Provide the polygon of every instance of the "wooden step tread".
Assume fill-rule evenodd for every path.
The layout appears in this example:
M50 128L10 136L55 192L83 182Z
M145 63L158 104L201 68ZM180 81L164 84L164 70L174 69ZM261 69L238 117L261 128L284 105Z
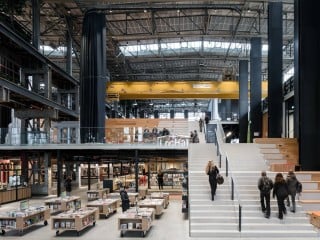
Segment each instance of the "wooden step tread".
M300 203L307 204L320 204L320 200L299 200Z

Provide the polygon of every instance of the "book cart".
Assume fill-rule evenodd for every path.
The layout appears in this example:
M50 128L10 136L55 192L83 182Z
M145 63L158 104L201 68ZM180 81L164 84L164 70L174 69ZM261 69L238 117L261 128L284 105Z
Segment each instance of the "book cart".
M56 232L56 236L60 235L60 231L67 231L71 230L77 232L77 236L79 236L81 231L89 226L95 226L96 220L98 219L99 215L98 208L86 207L85 208L81 208L77 210L72 210L65 212L63 212L57 215L52 217L52 229L57 231Z
M18 230L21 236L23 233L23 231L31 227L40 223L42 223L45 225L49 224L48 223L47 221L50 217L50 211L47 207L43 206L36 206L32 207L29 207L24 209L20 209L8 211L4 213L0 213L0 222L2 235L5 235L7 229L8 230Z
M142 237L144 237L151 227L152 225L152 221L154 220L154 216L155 210L152 208L131 208L126 211L126 212L121 214L118 219L118 227L120 231L120 236L123 237L126 231L127 232L140 232L142 233Z
M66 211L74 209L75 210L81 208L81 200L79 196L72 196L68 197L60 197L49 199L44 201L45 205L50 209L51 214L55 214Z
M154 192L150 194L150 198L153 199L162 199L164 200L164 204L163 207L166 209L168 207L169 203L169 193L161 192Z
M99 199L106 198L107 194L109 194L110 191L109 188L105 188L103 189L91 190L87 191L87 197L88 201L91 201Z
M117 211L117 208L119 205L120 200L118 199L100 199L98 200L92 201L87 204L87 207L95 207L99 209L99 213L100 217L103 216L106 218Z
M160 216L163 213L164 199L145 199L138 202L138 207L141 208L154 208L155 210L155 214L156 216Z

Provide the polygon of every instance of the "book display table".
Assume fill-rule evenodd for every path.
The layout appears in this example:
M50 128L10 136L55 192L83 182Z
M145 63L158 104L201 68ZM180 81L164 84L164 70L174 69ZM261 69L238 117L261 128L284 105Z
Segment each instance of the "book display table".
M82 230L92 225L95 226L96 221L99 217L99 213L98 208L88 207L84 207L86 208L81 208L77 210L72 210L65 212L59 214L51 218L52 220L52 229L56 230L56 236L60 235L60 231L65 231L69 230L76 231L78 236L79 236L81 230Z
M76 210L80 208L81 206L81 200L79 196L72 196L68 197L60 197L49 199L44 201L45 205L50 209L51 214L57 214L57 213L66 211L71 210Z
M87 205L87 207L95 207L99 209L99 213L100 217L103 216L106 218L117 211L117 208L119 205L120 200L118 199L112 199L108 198L110 199L101 199L89 202Z
M45 206L37 206L35 207L29 207L23 210L13 210L2 213L0 213L0 220L1 230L3 235L5 234L6 230L18 230L20 234L22 234L24 230L33 226L37 224L42 223L47 226L47 221L50 217L50 210Z
M110 192L109 188L104 188L106 189L91 190L87 191L87 197L88 201L92 201L94 200L106 198L108 193Z
M141 208L154 208L155 210L155 214L156 216L160 216L163 213L164 199L145 199L143 200L138 202L138 207Z
M167 207L169 204L169 193L161 192L154 192L150 194L151 199L163 199L164 201L164 206L162 207L166 208L167 208Z
M132 231L137 231L142 233L142 237L144 237L147 232L151 227L153 219L154 221L154 216L155 210L152 208L130 208L124 213L123 213L119 216L118 223L118 227L120 231L120 236L123 237L125 232Z

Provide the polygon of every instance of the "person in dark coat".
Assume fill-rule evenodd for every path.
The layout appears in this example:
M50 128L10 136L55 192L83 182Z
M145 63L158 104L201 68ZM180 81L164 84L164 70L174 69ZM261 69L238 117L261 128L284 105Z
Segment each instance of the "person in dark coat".
M289 193L287 200L287 206L290 207L290 199L291 197L291 201L292 207L290 211L293 212L295 212L296 208L295 197L297 193L297 189L298 181L294 172L293 171L289 171L287 176L286 181L288 188L288 195Z
M159 189L159 190L163 190L163 186L164 182L163 178L164 176L163 172L160 170L158 172L157 178Z
M212 160L209 160L205 170L206 173L209 177L209 182L211 190L211 200L214 201L214 197L216 193L217 185L217 175L219 174L219 170L215 164L214 164Z
M279 219L283 219L283 214L285 214L287 213L286 208L284 202L285 200L288 196L288 187L286 182L282 174L283 173L277 173L275 178L273 192L273 197L274 199L276 195L278 207L278 217Z
M68 176L66 179L64 184L65 184L66 195L69 196L71 195L72 187L72 180L71 176Z
M120 195L122 203L122 212L124 212L128 209L130 208L130 202L129 197L127 192L127 188L125 185L121 191L120 190Z
M267 177L266 171L262 171L261 174L261 176L258 181L258 188L260 191L260 197L261 211L265 213L265 217L268 218L270 217L270 194L271 190L273 187L273 183L271 179Z

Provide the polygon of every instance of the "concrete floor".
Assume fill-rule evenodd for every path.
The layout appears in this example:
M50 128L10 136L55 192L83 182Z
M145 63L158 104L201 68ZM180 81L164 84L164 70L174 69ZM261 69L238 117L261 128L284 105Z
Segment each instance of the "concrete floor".
M61 232L59 236L55 235L55 230L51 229L52 225L50 219L47 226L40 224L25 231L22 236L15 230L7 231L5 235L0 237L12 240L18 239L20 240L27 239L37 240L58 239L69 239L73 238L80 239L103 240L126 239L143 239L139 232L129 232L124 235L124 237L120 237L120 232L118 229L118 215L122 212L120 207L118 211L107 219L99 219L94 227L90 227L82 231L78 237L75 231L69 231ZM162 215L154 220L150 230L145 237L154 240L165 240L169 239L180 240L189 239L189 222L185 214L181 212L182 203L181 196L174 195L176 196L171 197L169 206L164 211ZM0 208L0 212L5 212L11 209L19 207L19 202L13 202L15 203L3 204ZM72 195L80 195L82 202L81 201L82 206L86 206L86 189L82 189L79 191L74 191ZM41 205L47 197L30 198L30 205Z

